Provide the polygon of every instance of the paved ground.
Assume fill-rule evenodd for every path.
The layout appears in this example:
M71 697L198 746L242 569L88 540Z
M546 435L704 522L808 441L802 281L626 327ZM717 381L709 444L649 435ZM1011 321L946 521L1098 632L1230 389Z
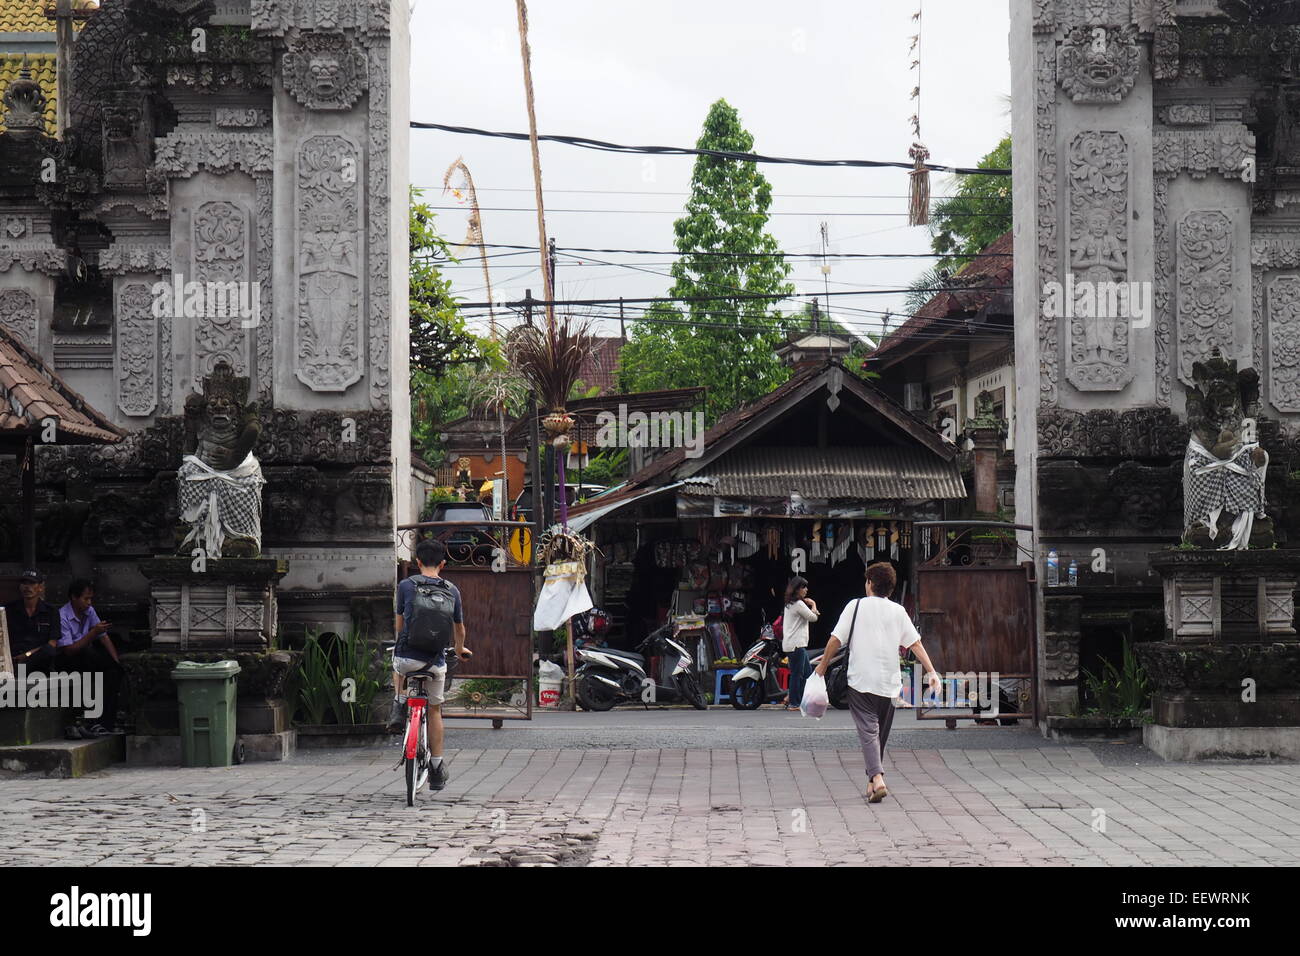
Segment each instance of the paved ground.
M547 714L531 726L498 732L459 725L449 731L451 785L440 794L422 794L416 809L406 808L395 747L305 752L285 764L262 763L227 769L117 768L77 781L0 775L0 863L371 865L861 864L880 860L928 865L1048 864L1071 865L1300 865L1300 765L1183 765L1103 759L1111 745L1062 746L1017 728L945 732L902 725L886 769L892 796L877 807L864 803L861 759L834 714L807 739L796 715L663 712L599 715ZM785 746L755 747L755 739L785 740ZM949 747L920 746L936 733ZM730 745L747 728L749 746ZM678 735L678 747L666 747L660 737Z

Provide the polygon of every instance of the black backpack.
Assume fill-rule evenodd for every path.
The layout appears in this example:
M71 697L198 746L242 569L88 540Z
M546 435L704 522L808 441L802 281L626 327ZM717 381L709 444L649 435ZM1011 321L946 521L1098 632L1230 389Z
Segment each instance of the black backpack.
M444 652L453 642L455 599L450 583L440 578L416 574L412 579L414 591L406 624L406 644L408 649L435 655Z

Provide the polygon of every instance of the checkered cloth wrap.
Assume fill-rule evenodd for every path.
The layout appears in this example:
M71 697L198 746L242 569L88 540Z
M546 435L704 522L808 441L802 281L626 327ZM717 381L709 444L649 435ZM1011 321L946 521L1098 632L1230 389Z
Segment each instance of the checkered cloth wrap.
M193 455L185 456L178 474L178 496L182 519L193 526L184 541L185 546L194 541L211 558L220 558L224 541L227 536L253 539L260 544L261 489L265 482L257 459L250 453L238 467L228 471L216 471Z
M1252 454L1259 444L1243 444L1229 460L1218 459L1193 437L1187 448L1184 472L1184 526L1189 529L1196 521L1204 522L1217 538L1219 517L1225 512L1238 515L1232 527L1232 539L1220 549L1245 548L1255 516L1264 514L1267 456L1263 465L1256 467L1252 460Z

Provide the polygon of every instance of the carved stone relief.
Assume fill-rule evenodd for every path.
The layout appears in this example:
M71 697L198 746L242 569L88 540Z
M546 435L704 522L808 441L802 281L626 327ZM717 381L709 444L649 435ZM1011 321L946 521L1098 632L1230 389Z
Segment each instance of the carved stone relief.
M1173 325L1171 310L1172 254L1168 206L1170 175L1157 173L1153 177L1153 211L1155 274L1154 290L1155 320L1154 351L1156 398L1157 404L1168 409L1171 403L1172 383L1170 369L1170 347Z
M155 160L156 168L166 174L185 177L192 176L202 168L217 173L241 170L250 174L271 173L275 146L272 137L265 133L199 133L174 131L158 142Z
M1272 405L1282 412L1300 412L1300 276L1279 276L1268 285L1268 337L1269 347L1267 355L1269 396Z
M267 125L270 120L270 110L251 108L236 109L232 108L216 108L213 113L213 121L218 128L255 128Z
M36 353L38 347L37 336L39 315L36 300L28 291L20 289L11 289L0 292L0 326L29 349Z
M249 250L248 217L245 209L225 200L202 203L195 209L191 224L193 261L190 279L210 291L202 315L191 315L193 354L192 384L195 391L201 392L203 378L210 376L218 363L226 362L237 376L246 377L249 373L248 345L249 333L240 308L256 304L259 318L261 314L260 294L255 298L248 283L248 254ZM224 301L210 294L217 288L225 290Z
M257 269L260 286L261 311L266 320L259 323L256 330L257 380L258 398L269 403L273 394L274 366L273 323L270 319L274 314L273 303L274 287L271 274L271 263L273 220L272 204L273 196L273 179L267 175L256 178L257 210L256 214L257 244Z
M346 110L353 106L365 90L368 83L366 54L345 35L304 31L291 41L283 57L283 82L286 90L304 107L315 110Z
M295 375L314 391L343 391L362 377L364 354L361 264L363 260L359 179L361 150L350 139L337 135L316 135L305 140L299 151L297 167L297 306L294 327Z
M1217 210L1198 210L1187 213L1179 223L1177 231L1177 313L1179 377L1189 387L1193 385L1192 365L1209 357L1210 350L1217 348L1226 356L1235 355L1233 320L1233 223L1225 214Z
M1089 26L1077 26L1068 31L1059 51L1059 78L1062 89L1075 103L1118 103L1132 90L1136 82L1140 58L1135 29L1131 26L1102 26L1095 23Z
M370 51L371 74L369 111L369 149L372 160L369 167L369 199L367 219L369 226L369 301L367 311L369 318L370 397L373 408L381 409L390 407L389 349L391 320L389 257L389 166L386 158L389 152L389 114L388 53L385 44L376 44Z
M154 273L162 275L171 273L171 248L169 243L161 242L139 242L119 241L100 253L99 262L100 272L106 275L118 275L130 273Z
M116 338L114 375L117 383L117 405L123 413L130 416L146 416L153 413L158 403L158 322L152 311L154 299L150 285L134 282L122 285L118 291L115 328Z
M1128 146L1121 134L1109 131L1088 131L1078 134L1069 145L1070 202L1069 268L1077 287L1095 292L1114 288L1128 280L1128 231L1129 199ZM1069 364L1068 376L1074 387L1087 391L1122 389L1134 377L1129 358L1129 319L1117 301L1093 294L1090 304L1085 294L1074 304L1073 317L1068 320Z
M1243 124L1233 123L1202 130L1155 130L1153 142L1153 167L1156 172L1174 174L1186 170L1195 179L1203 179L1210 171L1218 171L1227 179L1240 179L1247 158L1255 155L1255 136Z
M252 29L262 33L281 35L292 26L310 26L318 30L337 31L352 29L371 34L387 34L391 0L252 0L251 7Z
M1057 192L1055 43L1050 35L1037 37L1036 143L1039 167L1038 183L1037 226L1040 279L1043 283L1059 281L1057 257ZM1054 406L1057 400L1058 360L1057 342L1059 320L1048 316L1040 308L1038 316L1040 379L1039 405Z
M152 115L145 98L138 94L118 93L111 103L105 105L102 114L102 148L104 185L107 189L130 190L143 190L146 185L146 177L151 165L150 153L153 140Z

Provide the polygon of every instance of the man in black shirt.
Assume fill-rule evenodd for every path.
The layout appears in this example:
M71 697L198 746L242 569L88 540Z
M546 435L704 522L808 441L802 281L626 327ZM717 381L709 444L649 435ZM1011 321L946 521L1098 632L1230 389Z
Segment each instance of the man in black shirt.
M48 671L56 657L56 645L60 634L57 609L44 601L45 589L45 576L37 570L31 569L23 572L19 579L20 599L4 606L10 641L10 650L15 665L24 664L28 671Z

